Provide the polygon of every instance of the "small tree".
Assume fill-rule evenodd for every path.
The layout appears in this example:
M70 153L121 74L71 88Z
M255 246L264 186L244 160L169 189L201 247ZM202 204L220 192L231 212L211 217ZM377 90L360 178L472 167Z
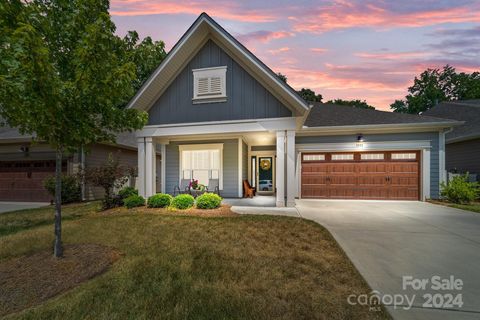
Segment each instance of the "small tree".
M85 180L93 185L104 189L103 209L108 209L114 207L116 204L113 195L113 190L116 188L121 188L128 181L131 168L121 166L116 158L114 158L110 153L108 159L102 166L89 168L85 169Z
M56 150L55 227L54 256L61 257L63 253L61 238L61 166L63 154L94 143L107 141L114 142L116 133L123 131L130 131L142 128L147 120L147 114L133 109L122 108L133 94L136 83L137 71L136 64L129 60L130 55L125 52L125 41L115 35L115 26L112 22L108 13L109 1L73 0L68 1L56 0L35 0L29 1L11 0L0 2L0 116L7 125L18 128L21 133L34 135L38 140L45 141Z

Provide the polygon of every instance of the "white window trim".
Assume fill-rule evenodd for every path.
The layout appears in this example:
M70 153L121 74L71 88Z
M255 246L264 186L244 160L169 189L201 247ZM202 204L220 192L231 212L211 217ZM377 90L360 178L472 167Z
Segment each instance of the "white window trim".
M193 103L203 103L222 102L226 101L227 97L226 92L226 80L227 66L220 66L218 67L205 68L197 69L192 69L193 75ZM203 78L211 78L215 77L220 77L221 94L211 94L199 95L198 90L198 79Z
M179 186L183 176L183 170L182 166L183 162L183 151L206 150L218 150L220 155L220 161L219 184L219 189L223 191L223 142L218 144L199 144L183 145L179 145Z

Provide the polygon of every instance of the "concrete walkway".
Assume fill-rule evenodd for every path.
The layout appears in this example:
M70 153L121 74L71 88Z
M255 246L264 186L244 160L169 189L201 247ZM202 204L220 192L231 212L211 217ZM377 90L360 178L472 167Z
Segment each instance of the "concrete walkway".
M409 310L402 310L408 303L394 307L394 303L389 303L388 309L395 319L480 319L480 214L421 202L381 201L371 201L299 200L296 205L301 217L318 222L329 230L369 284L372 289L380 292L385 298L389 295L397 295L400 302L400 296L414 298L413 308ZM435 290L431 288L433 275L445 279L451 276L462 281L463 285L461 290ZM404 291L402 284L404 276L410 276L416 279L429 279L424 290L413 290L410 285ZM446 310L440 300L446 301L448 293L455 295L460 294L464 305ZM423 305L426 301L423 295L429 293L442 295L438 298L439 308L427 308Z
M10 202L0 201L0 214L3 213L20 210L26 209L37 208L50 205L48 204L50 203L36 202Z

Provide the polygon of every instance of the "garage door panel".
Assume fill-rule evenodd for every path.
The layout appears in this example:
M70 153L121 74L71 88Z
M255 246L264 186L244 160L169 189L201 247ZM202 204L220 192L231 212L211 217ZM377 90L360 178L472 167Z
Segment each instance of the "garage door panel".
M399 159L392 159L389 152L361 157L362 153L354 153L354 159L348 159L334 160L331 154L323 152L324 161L310 162L302 161L302 197L317 198L350 199L386 199L419 200L420 180L419 153L414 151L407 151L403 153L415 154L411 157L406 157Z

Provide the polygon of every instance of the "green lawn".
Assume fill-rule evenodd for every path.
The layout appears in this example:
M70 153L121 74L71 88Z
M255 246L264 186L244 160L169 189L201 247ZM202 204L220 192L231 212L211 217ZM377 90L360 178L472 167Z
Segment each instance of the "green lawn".
M446 206L464 210L480 213L480 202L473 202L470 204L457 204L445 201L432 201L432 203L438 204Z
M263 216L197 217L178 214L160 214L141 209L131 211L121 210L109 215L95 212L99 204L71 205L63 211L67 218L63 225L64 243L69 244L93 243L113 247L120 251L121 257L107 272L79 285L75 288L40 305L9 316L16 319L166 319L383 319L389 316L382 311L369 311L368 306L349 305L346 298L351 294L365 294L371 291L331 236L324 228L312 222L296 218ZM0 262L23 255L29 255L52 247L53 226L45 223L53 221L53 208L11 213L1 217L0 224L2 230L8 230L0 238Z

